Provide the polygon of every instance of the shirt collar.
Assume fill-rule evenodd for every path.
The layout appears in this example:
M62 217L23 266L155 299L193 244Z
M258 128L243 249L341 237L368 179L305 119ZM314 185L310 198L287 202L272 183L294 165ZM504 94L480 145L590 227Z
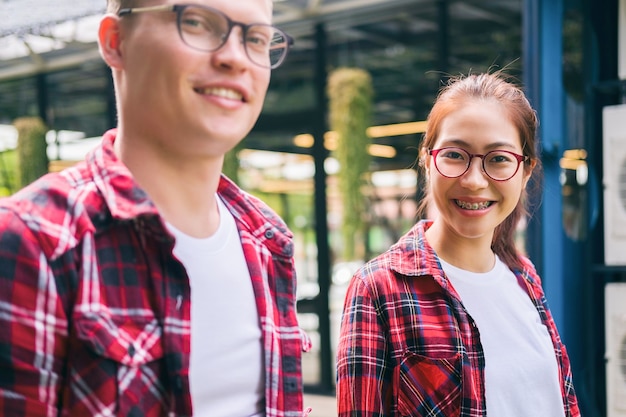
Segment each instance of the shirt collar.
M101 145L97 147L87 155L87 164L91 170L94 181L106 203L113 217L119 219L132 219L142 216L159 216L158 210L147 194L134 180L129 170L119 159L114 151L113 145L116 139L117 129L111 129L103 135ZM263 202L242 190L226 177L222 176L218 189L218 193L239 224L238 228L244 228L263 243L269 250L280 256L291 257L294 252L292 234L282 219Z
M426 240L425 233L432 224L432 220L421 220L395 244L389 249L390 263L390 268L400 275L417 277L424 276L432 276L445 290L449 285L447 278L446 278L439 260L434 250Z
M113 129L106 132L103 136L101 144L89 153L86 158L87 164L92 174L95 184L105 201L113 217L119 219L130 219L145 215L158 215L156 207L147 194L134 180L129 170L118 158L114 151L113 146L116 136L117 130Z

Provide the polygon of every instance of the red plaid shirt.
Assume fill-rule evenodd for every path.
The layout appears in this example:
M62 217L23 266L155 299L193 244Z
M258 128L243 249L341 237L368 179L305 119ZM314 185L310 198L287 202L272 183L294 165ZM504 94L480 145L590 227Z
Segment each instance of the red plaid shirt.
M485 360L475 324L462 306L460 299L445 276L434 251L425 240L424 233L431 223L423 221L419 223L386 252L368 263L356 273L348 289L342 322L342 327L338 350L337 373L337 388L339 417L356 416L383 416L474 417L486 415L484 376ZM540 280L531 262L523 258L524 271L514 271L519 280L525 283L526 289L553 341L555 354L559 365L563 401L566 417L580 416L572 381L569 359L546 303Z
M174 243L155 207L113 152L114 130L104 136L102 145L89 154L85 161L59 174L49 174L10 198L0 201L0 416L191 416L192 408L189 388L190 318L190 286L184 266L171 254ZM260 317L265 351L266 413L267 417L302 416L301 353L308 348L308 340L298 326L295 308L295 278L292 235L283 222L264 204L243 192L223 177L218 192L236 219L251 277Z

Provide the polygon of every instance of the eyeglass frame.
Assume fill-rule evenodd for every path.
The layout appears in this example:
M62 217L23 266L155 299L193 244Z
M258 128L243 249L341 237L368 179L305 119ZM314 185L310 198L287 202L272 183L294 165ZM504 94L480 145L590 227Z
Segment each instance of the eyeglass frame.
M284 31L270 24L258 23L248 24L231 19L228 15L220 10L208 6L193 4L176 4L172 5L164 5L141 7L125 8L120 9L117 13L118 18L136 13L167 11L176 12L176 19L177 29L180 38L184 44L193 49L205 52L215 52L224 46L229 38L233 28L237 26L241 28L244 40L243 45L246 55L252 63L263 68L274 69L278 68L284 61L288 53L290 48L294 43L294 39ZM182 32L181 23L182 14L188 7L193 7L203 9L224 17L228 25L219 45L213 49L203 49L189 44L185 39ZM267 66L258 63L251 58L245 40L246 35L249 28L255 26L262 26L269 27L283 35L286 41L285 46L285 50L281 58L274 64Z
M482 171L492 180L500 182L508 181L516 175L522 162L526 162L529 158L528 156L518 154L514 152L507 150L495 149L483 154L473 154L462 148L458 147L445 147L437 149L432 149L428 151L429 155L433 156L433 162L437 171L443 176L447 178L459 178L468 172L471 166L471 161L476 157L480 158ZM487 156L497 152L504 152L514 157L518 162L515 170L510 177L503 179L497 179L492 177L487 171L485 167L485 159ZM455 176L451 176L443 174L437 164L437 156L441 151L450 149L460 150L469 156L466 168L463 172Z

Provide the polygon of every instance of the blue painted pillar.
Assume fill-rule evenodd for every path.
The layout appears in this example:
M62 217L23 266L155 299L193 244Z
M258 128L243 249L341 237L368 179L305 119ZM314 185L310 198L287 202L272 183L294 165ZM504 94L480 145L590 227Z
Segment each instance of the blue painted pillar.
M524 72L526 91L540 118L539 135L543 168L543 180L540 205L529 225L529 231L527 249L541 276L550 307L560 330L564 329L565 312L564 287L564 245L565 237L562 227L562 202L559 178L560 171L559 159L566 146L564 137L565 127L565 103L562 79L562 30L563 0L526 0L524 8Z
M539 134L542 146L542 159L544 170L543 200L541 208L543 251L543 269L541 273L551 310L560 330L565 331L564 266L564 232L562 226L562 204L559 160L566 146L565 140L564 109L565 104L562 74L562 29L563 1L559 0L539 1L540 9L540 60L539 67L540 71L539 112L540 125Z
M561 336L566 345L571 360L577 394L583 415L588 400L590 387L587 380L588 366L584 359L585 333L583 327L589 310L585 304L585 280L592 278L585 276L585 242L575 242L566 236L563 226L562 201L559 161L564 151L572 147L569 141L567 127L566 94L564 89L562 64L563 56L562 44L563 16L567 0L524 0L524 80L529 98L537 111L540 120L539 135L543 168L543 181L541 191L541 203L529 225L527 244L527 250L541 275L548 302Z

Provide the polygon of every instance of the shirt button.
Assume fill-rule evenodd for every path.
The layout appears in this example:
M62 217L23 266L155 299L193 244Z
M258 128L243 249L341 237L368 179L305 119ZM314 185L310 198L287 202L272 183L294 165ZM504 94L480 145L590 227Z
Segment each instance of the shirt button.
M274 236L274 231L272 230L266 230L264 234L265 238L270 239L272 239Z

